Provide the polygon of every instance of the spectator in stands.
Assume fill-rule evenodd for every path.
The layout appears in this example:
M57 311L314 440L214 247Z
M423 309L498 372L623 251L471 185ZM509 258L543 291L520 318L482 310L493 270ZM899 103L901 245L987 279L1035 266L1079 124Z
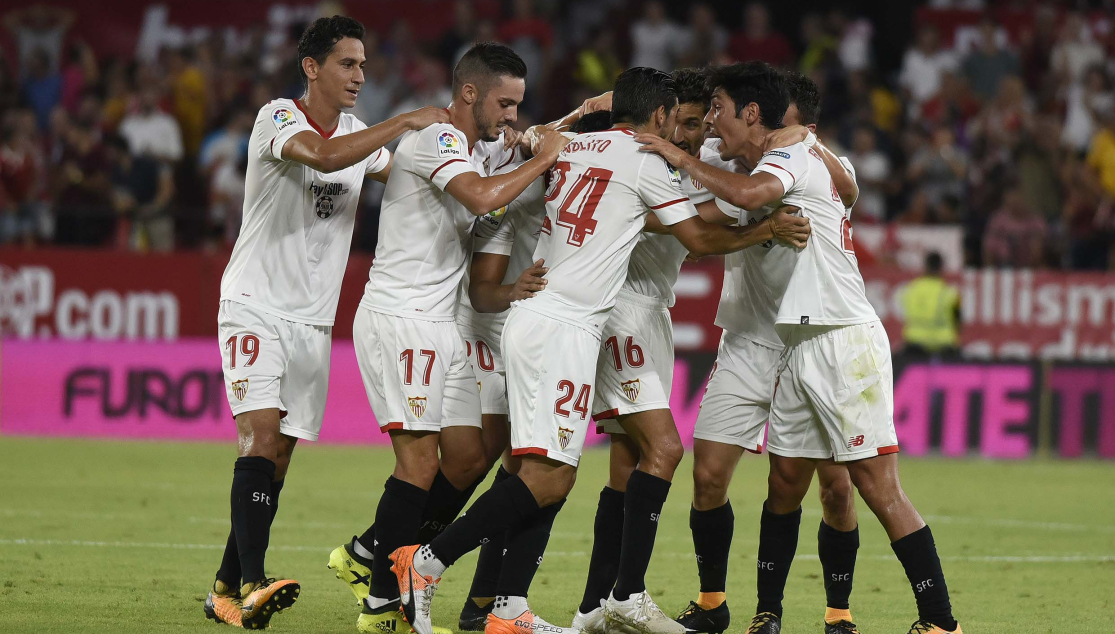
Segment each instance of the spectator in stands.
M118 234L117 244L141 251L170 252L174 245L174 222L169 210L174 194L174 183L171 169L167 164L148 154L133 155L129 148L129 143L118 137L112 137L106 141L109 158L112 163L111 181L113 188L112 200L113 208L124 222L121 226L126 229Z
M771 28L769 10L760 2L751 2L744 7L742 28L732 37L729 46L729 53L735 60L742 61L760 60L777 67L790 67L794 58L794 51L788 39L780 33Z
M83 95L87 89L97 84L99 80L99 71L96 58L91 48L83 42L76 42L71 48L68 61L61 70L61 105L72 113L76 112Z
M961 303L959 291L943 278L943 259L939 253L932 251L926 255L924 274L906 284L900 293L903 316L903 327L904 353L914 357L938 357L953 358L959 356Z
M590 45L578 54L575 77L582 87L586 89L588 93L597 94L611 89L615 79L624 68L615 49L614 33L609 29L604 27L597 30L590 38Z
M717 23L716 15L712 7L703 2L692 5L689 12L689 21L684 34L683 55L677 67L697 67L721 64L727 61L725 56L729 40L728 31Z
M869 69L872 63L872 54L871 45L874 32L874 28L870 20L864 18L850 19L839 7L830 11L828 18L831 30L839 40L838 53L841 64L847 72L852 73Z
M819 12L811 12L804 15L801 21L801 39L804 43L805 49L799 59L798 64L799 69L806 74L810 74L830 61L837 61L836 54L839 42L827 28L827 24Z
M35 141L33 129L18 124L17 117L9 117L0 128L0 244L19 242L29 246L46 233L41 228L47 212L43 198L45 191L45 168L43 156Z
M908 114L912 119L918 115L920 105L935 95L940 90L942 75L946 72L954 72L957 68L957 60L951 51L945 50L940 46L940 35L934 26L923 26L918 33L916 46L908 50L904 57L898 81L900 87L904 90L912 106Z
M985 230L982 251L984 265L1007 268L1038 268L1044 263L1044 252L1048 230L1046 224L1031 207L1023 197L1022 190L1016 187L1011 187L1004 196L1002 207L993 213Z
M658 0L650 0L644 4L642 17L630 27L630 35L632 50L630 66L643 66L660 69L668 72L675 68L684 51L687 40L685 30L667 17L664 3Z
M40 130L45 130L49 121L50 114L54 107L60 103L62 94L62 84L61 75L56 71L51 70L48 54L42 49L31 52L27 75L23 81L22 100L35 112L36 122Z
M498 32L499 40L512 47L524 61L529 69L526 79L527 94L522 107L531 112L539 112L543 106L540 88L547 80L551 63L554 34L552 27L545 19L537 15L534 0L512 0L512 16L499 22Z
M170 51L167 57L172 113L178 124L180 131L184 155L188 157L196 157L204 134L207 120L207 79L195 63L193 50L189 48L178 48Z
M967 55L962 64L962 71L974 93L983 100L989 100L997 94L1000 81L1008 76L1019 75L1020 67L1017 56L1011 51L998 45L996 36L999 27L990 15L985 14L979 25L979 33L978 46Z
M1098 186L1097 191L1110 203L1115 200L1115 106L1106 111L1102 118L1103 127L1093 136L1087 158L1087 164Z
M1064 85L1077 84L1081 82L1087 69L1097 64L1105 62L1103 49L1094 41L1087 23L1079 13L1074 12L1067 15L1059 35L1058 42L1052 52L1052 67L1055 77Z
M61 116L52 128L60 157L59 164L52 172L52 187L56 194L56 242L65 245L102 246L108 243L115 230L116 218L110 207L112 189L110 180L112 165L99 139L98 131L90 127L70 122Z
M453 68L460 57L460 52L464 46L469 45L473 42L478 25L475 9L471 0L455 0L453 10L454 19L451 28L442 35L437 45L438 55L447 68ZM379 46L371 46L369 42L365 42L365 53L370 62L372 51ZM374 34L369 30L369 39L375 39Z
M1097 64L1092 66L1086 71L1084 81L1079 84L1073 84L1067 87L1065 97L1066 116L1061 139L1067 149L1080 153L1086 152L1097 129L1097 119L1102 117L1103 113L1115 110L1115 92L1112 92L1110 83L1102 65Z
M209 218L210 222L209 243L214 246L232 247L239 233L242 217L244 199L245 177L247 165L247 146L233 160L224 162L218 166L209 187L210 207Z
M886 200L887 192L891 185L891 166L889 158L877 149L874 129L867 127L859 127L854 133L852 151L849 158L856 170L857 182L859 186L859 195L855 207L856 218L861 220L866 219L870 222L879 223L886 221Z
M374 41L366 42L365 53L367 59L364 71L365 82L358 95L357 102L352 113L367 125L374 125L389 118L400 87L399 76L386 57L378 49ZM451 56L456 55L456 50Z
M120 134L127 142L134 156L147 156L172 163L182 160L184 153L181 131L178 123L173 117L158 108L162 96L157 88L149 85L143 88L139 94L139 101L137 110L125 116L120 125Z
M942 126L933 131L928 145L924 145L911 157L907 170L907 179L927 195L931 206L937 206L947 194L958 198L962 196L964 183L969 162L965 153L955 142L955 136L949 127Z
M55 73L59 71L65 36L77 17L72 10L37 3L24 8L10 10L4 17L4 25L13 34L18 52L18 60L22 69L30 69L35 55L40 52L46 55L48 73Z

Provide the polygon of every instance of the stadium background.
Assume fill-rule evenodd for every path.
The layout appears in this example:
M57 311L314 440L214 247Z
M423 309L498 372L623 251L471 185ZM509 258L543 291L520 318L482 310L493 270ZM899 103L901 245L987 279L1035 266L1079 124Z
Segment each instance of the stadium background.
M871 299L886 324L896 351L896 427L907 463L939 514L985 534L969 554L1008 567L982 581L995 587L1020 578L1048 616L1070 604L1110 618L1110 599L1084 604L1110 576L1115 554L1110 512L1115 448L1115 139L1115 13L1111 2L936 0L929 2L643 2L635 0L380 0L373 2L70 0L0 9L0 445L0 473L10 492L0 503L0 575L0 631L28 631L46 605L15 599L41 552L87 538L102 544L150 543L163 529L132 490L136 479L167 477L165 517L197 529L190 503L219 517L230 444L94 443L89 439L232 440L215 333L218 284L238 227L247 132L258 108L273 97L300 95L293 51L299 33L315 16L346 12L368 26L366 80L355 113L369 123L421 105L448 103L449 68L474 40L497 39L512 45L529 63L528 91L517 128L555 118L609 87L613 76L631 64L664 68L756 58L809 73L824 93L819 135L856 165L862 194L853 214L856 248ZM380 187L368 181L339 309L323 443L383 444L360 385L349 336L375 242ZM963 358L928 363L903 356L898 295L931 249L940 252L963 298ZM687 440L720 333L712 326L723 268L714 259L685 266L673 314L679 353L672 407ZM300 449L319 484L339 490L381 480L350 479L336 464L372 459L374 474L389 467L390 455L365 448ZM61 522L98 535L76 535L45 519L53 508L92 503L102 510ZM672 500L678 552L686 549L684 518L688 484L683 465ZM763 461L745 460L743 489L750 503L762 498ZM331 510L294 492L283 505L302 520ZM744 564L753 553L752 526L741 512L736 553ZM220 527L203 524L202 537L167 534L160 540L221 543ZM186 473L220 468L209 490L195 491ZM692 577L691 563L667 558L669 574ZM61 473L96 484L87 499ZM588 473L600 476L603 452L590 452ZM1026 614L1010 601L991 606L1005 614ZM173 502L180 487L191 489L188 502ZM579 525L592 522L588 502L580 512ZM3 617L7 601L25 620ZM895 603L908 600L896 576ZM596 482L578 487L587 501Z

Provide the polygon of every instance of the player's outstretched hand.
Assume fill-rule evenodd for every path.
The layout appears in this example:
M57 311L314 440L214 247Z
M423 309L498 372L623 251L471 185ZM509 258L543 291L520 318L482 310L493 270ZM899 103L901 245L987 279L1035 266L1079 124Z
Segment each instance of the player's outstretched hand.
M769 218L772 233L776 239L798 249L804 248L811 233L811 228L809 219L793 215L799 208L792 206L786 205L780 207L773 212Z
M608 91L598 96L587 99L583 102L580 111L581 116L589 114L593 112L604 110L611 110L612 104L612 91Z
M523 271L516 282L512 290L510 301L516 301L529 298L534 296L536 292L543 290L547 286L547 281L542 277L548 272L548 268L544 267L544 259L539 259L530 267Z
M640 133L635 135L635 140L643 145L639 151L656 153L663 157L666 161L675 166L680 166L686 155L685 151L680 149L672 143L653 134L647 133Z
M556 161L559 154L564 147L569 143L569 139L561 133L552 130L540 129L538 133L539 138L537 151L533 152L534 156L550 162Z
M788 147L804 141L807 137L809 133L808 128L800 125L793 125L774 131L768 136L764 147L764 151L769 151L773 149Z
M409 130L420 130L437 123L447 123L451 120L448 109L432 106L426 106L402 115Z

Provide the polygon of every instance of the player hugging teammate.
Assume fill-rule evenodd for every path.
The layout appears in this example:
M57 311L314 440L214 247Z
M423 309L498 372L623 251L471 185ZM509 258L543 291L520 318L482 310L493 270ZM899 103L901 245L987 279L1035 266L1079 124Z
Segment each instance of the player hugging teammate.
M360 632L437 632L429 613L441 575L466 552L482 547L459 629L504 634L584 632L719 633L729 626L725 577L734 521L726 489L742 452L768 449L771 475L760 527L758 605L749 633L777 634L781 627L781 598L796 546L802 499L817 471L824 511L818 539L828 601L826 633L855 633L848 604L858 539L853 486L882 522L915 590L920 616L910 633L958 633L931 534L898 485L889 343L865 295L851 245L850 209L857 192L852 167L816 141L817 88L803 76L784 77L761 62L667 74L637 67L620 74L613 92L589 101L561 121L514 133L528 68L512 49L492 42L475 45L456 64L449 108L424 108L367 128L348 113L363 82L362 26L338 15L315 21L299 41L298 62L307 87L302 99L273 101L261 110L251 139L243 227L222 282L219 320L225 378L240 440L232 487L232 531L204 611L210 619L254 629L293 604L302 588L294 580L266 578L263 566L270 528L295 442L317 439L324 409L331 331L363 177L386 181L376 256L354 325L355 347L367 396L382 432L389 434L396 459L368 529L331 553L328 564L360 601ZM694 500L690 517L702 593L675 621L646 592L644 581L662 509L683 450L669 407L673 362L671 292L684 258L727 253L723 295L716 322L725 331L695 432ZM588 581L571 629L552 625L532 613L526 598L557 516L572 486L591 418L611 437L611 472L599 500ZM460 511L502 455L494 482L459 519ZM382 146L400 136L394 156Z

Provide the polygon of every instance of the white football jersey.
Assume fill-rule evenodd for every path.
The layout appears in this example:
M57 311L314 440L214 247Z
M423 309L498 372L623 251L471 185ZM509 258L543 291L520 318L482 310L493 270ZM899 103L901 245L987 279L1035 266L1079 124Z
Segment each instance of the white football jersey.
M383 198L375 257L360 305L373 311L411 318L435 321L452 321L455 317L459 289L471 249L471 231L475 216L444 190L453 177L472 171L483 176L514 159L517 152L504 152L502 139L491 143L477 143L475 148L468 148L466 135L450 124L433 124L423 130L406 132L401 138Z
M797 325L850 325L874 321L879 318L866 297L864 284L853 249L850 210L845 208L825 165L816 151L800 143L789 147L766 152L754 172L765 172L776 176L786 188L782 203L800 207L802 215L811 221L812 233L806 247L799 254L777 314L776 327L783 340L791 327Z
M531 266L545 215L545 192L544 177L539 177L518 197L508 206L477 219L473 234L473 253L488 253L509 256L508 266L501 284L513 284L525 269ZM467 299L467 274L464 293L457 317L458 324L482 337L492 347L495 354L502 354L499 345L504 323L509 311L497 313L480 313L473 310Z
M549 270L547 287L532 298L519 301L516 305L586 329L599 337L626 277L632 251L644 227L646 214L653 211L664 225L671 225L695 216L697 212L683 190L681 173L657 155L640 151L631 129L613 129L607 131L578 135L565 147L551 171L546 196L546 213L534 259L544 259Z
M354 133L367 127L351 114L341 113L336 129L326 133L313 125L296 100L279 99L270 102L258 112L249 142L242 226L221 282L221 299L246 304L286 320L329 327L334 323L343 275L347 265L357 205L365 175L383 170L389 164L390 152L383 148L357 164L327 175L283 156L284 144L297 133L311 130L327 138Z
M643 232L640 236L631 256L627 275L623 289L645 296L666 301L668 306L673 306L675 302L673 289L688 251L673 235ZM693 206L713 199L713 195L695 178L681 170L683 189ZM704 146L700 150L701 161L722 169L731 170L730 164L721 159L718 152Z

